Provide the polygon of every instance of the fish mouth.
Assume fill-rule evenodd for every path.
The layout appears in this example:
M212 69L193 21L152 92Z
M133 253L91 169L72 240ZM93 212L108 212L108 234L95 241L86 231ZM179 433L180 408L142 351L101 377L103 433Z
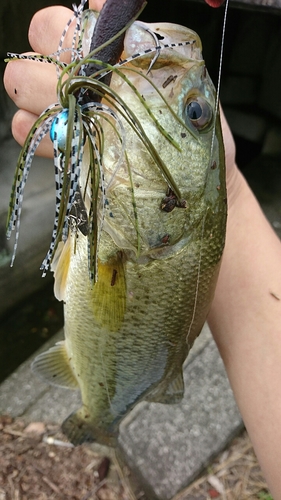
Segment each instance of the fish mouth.
M176 64L183 64L192 61L203 62L202 53L202 46L200 38L197 33L183 26L171 23L146 23L139 21L135 21L126 32L124 43L124 50L122 57L128 58L134 55L133 65L135 59L139 67L147 67L148 60L151 63L148 69L158 69L164 66ZM139 52L140 56L135 55Z
M135 0L128 2L118 4L118 9L116 0L106 0L96 21L92 35L89 48L89 52L94 54L94 58L107 64L114 65L119 61L122 52L126 28L138 17L146 5L145 0ZM83 104L90 102L100 102L102 97L100 95L88 90L82 97L78 94L78 100ZM90 62L80 69L79 73L89 77L100 70L100 65L94 62ZM107 85L110 85L112 73L109 72L99 78Z

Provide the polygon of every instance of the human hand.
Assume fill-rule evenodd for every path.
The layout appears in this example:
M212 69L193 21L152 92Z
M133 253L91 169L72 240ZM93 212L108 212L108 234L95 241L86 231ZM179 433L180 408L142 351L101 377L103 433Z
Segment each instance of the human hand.
M239 197L241 186L241 176L240 172L237 167L235 160L236 150L234 139L229 126L226 119L223 111L220 106L220 115L223 138L225 152L226 174L227 195L228 199L228 206L229 210L234 204Z
M17 142L22 146L30 129L42 111L52 103L57 102L56 88L57 78L55 67L50 64L39 64L33 61L25 60L19 60L15 63L9 63L5 71L4 82L7 92L19 109L12 120L12 133ZM29 42L35 53L48 54L56 51L64 27L72 15L69 9L59 6L54 6L38 11L32 19L29 30ZM226 157L227 178L229 202L239 193L239 184L235 162L235 146L232 135L223 113L221 109L221 118ZM53 157L53 147L47 135L41 142L37 150L37 154L48 157ZM89 0L89 7L95 10L100 10L105 0ZM68 30L64 44L65 47L71 46L74 25ZM68 52L61 57L66 63L70 57Z
M28 60L18 60L17 63L8 63L4 76L4 85L9 96L15 103L19 110L14 116L12 123L12 132L16 141L22 146L29 131L38 117L44 110L48 106L57 101L56 89L57 79L55 67L49 64L39 64L36 62ZM66 24L72 15L72 11L62 6L56 6L43 9L37 12L32 19L30 24L28 36L30 44L35 53L49 55L57 50L61 34ZM53 158L53 147L49 137L46 136L41 142L36 151L37 155ZM97 11L101 10L105 0L89 0L89 8ZM74 23L67 32L63 47L70 47L72 40L74 28ZM71 59L68 52L62 55L61 60L67 62Z

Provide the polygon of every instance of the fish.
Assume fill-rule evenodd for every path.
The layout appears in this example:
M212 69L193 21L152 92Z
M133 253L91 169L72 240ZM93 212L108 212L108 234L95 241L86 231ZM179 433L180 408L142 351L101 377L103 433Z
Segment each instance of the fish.
M184 395L183 364L206 319L214 294L224 247L227 212L224 151L216 92L205 65L200 38L195 32L183 26L167 23L146 23L136 20L126 27L121 58L116 64L95 59L96 47L87 55L98 14L81 8L76 16L81 20L81 43L73 52L73 62L67 67L52 55L46 60L57 65L60 73L58 86L60 102L45 110L30 133L18 163L8 217L8 235L15 228L19 228L22 194L34 152L42 137L49 132L54 144L54 159L57 194L56 213L51 245L42 266L43 274L51 264L55 279L54 289L56 297L64 303L65 339L35 358L32 364L33 371L52 384L81 391L82 406L63 422L62 430L74 445L91 440L112 447L117 446L120 421L142 400L164 404L177 404ZM84 70L91 63L96 65L93 75L86 75ZM103 80L108 71L112 75L109 84ZM99 96L96 102L91 101L91 95ZM39 61L45 61L44 56L34 56Z

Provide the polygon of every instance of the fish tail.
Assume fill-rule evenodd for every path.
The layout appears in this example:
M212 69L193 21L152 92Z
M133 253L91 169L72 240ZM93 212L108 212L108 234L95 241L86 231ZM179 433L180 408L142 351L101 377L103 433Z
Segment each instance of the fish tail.
M85 442L93 442L97 441L102 444L115 448L117 445L117 436L113 433L107 432L97 427L91 422L89 420L89 414L85 411L84 406L77 411L69 415L65 420L62 425L62 430L72 444L79 445Z

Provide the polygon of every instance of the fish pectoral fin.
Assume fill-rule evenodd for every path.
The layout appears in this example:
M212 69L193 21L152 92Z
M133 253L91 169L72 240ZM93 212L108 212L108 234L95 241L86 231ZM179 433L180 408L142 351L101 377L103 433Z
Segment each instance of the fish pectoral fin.
M56 251L51 265L51 269L54 273L54 293L56 298L60 301L65 301L65 295L67 279L69 269L71 254L71 234L70 234L65 242L60 242Z
M151 392L149 394L145 399L146 401L167 404L175 404L181 402L184 394L184 384L182 371L175 376L170 382L167 387L166 383L164 389L161 385L157 387Z
M122 324L124 317L126 305L126 285L124 268L121 253L118 253L115 257L104 263L99 261L98 266L98 279L93 288L93 303L92 301L95 319L99 323L101 327L107 328L111 331L117 331Z
M65 346L65 342L63 341L58 343L47 351L37 356L31 366L33 371L46 381L54 385L72 389L78 389L79 386L69 362L69 358Z
M81 444L85 442L97 442L104 445L112 447L116 447L117 443L117 434L111 433L99 428L93 424L90 420L90 416L84 406L78 410L79 411L74 412L63 422L62 427L62 431L67 437L75 446Z

